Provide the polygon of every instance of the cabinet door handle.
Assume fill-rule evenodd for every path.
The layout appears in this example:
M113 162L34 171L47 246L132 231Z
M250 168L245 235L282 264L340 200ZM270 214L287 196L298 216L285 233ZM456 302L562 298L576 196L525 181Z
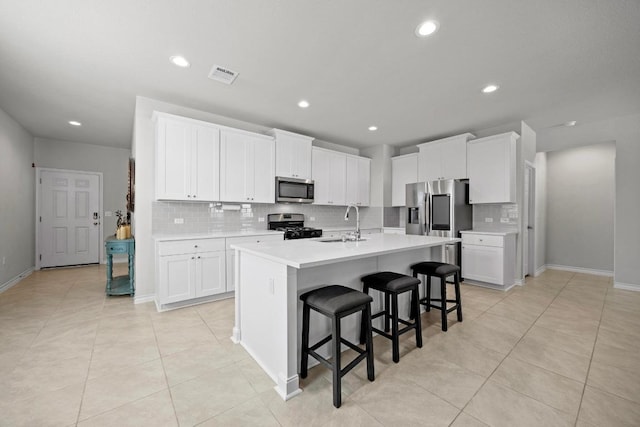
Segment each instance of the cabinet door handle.
M194 245L194 248L198 248L198 245Z
M201 256L197 256L197 259L201 259Z
M192 260L196 258L195 257L191 257Z

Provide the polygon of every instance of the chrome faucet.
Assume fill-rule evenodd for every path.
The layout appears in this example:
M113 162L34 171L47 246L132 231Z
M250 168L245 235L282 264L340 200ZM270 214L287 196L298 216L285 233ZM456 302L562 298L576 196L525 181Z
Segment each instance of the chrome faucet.
M359 209L357 206L353 205L348 205L344 217L345 221L349 219L349 214L351 207L355 208L356 214L356 229L354 235L354 240L358 241L361 240L360 223L359 213Z

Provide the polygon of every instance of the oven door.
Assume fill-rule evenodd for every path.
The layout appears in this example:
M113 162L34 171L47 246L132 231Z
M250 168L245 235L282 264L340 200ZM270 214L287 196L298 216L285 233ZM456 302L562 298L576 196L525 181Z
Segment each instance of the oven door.
M301 203L312 203L314 200L314 184L313 180L308 180L280 177L276 177L276 202Z

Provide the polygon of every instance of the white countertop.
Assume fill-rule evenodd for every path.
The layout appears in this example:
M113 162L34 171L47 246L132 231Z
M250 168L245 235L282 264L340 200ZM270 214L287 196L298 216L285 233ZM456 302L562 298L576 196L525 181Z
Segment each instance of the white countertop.
M173 234L156 234L152 236L155 241L169 241L193 239L212 238L220 238L243 237L278 234L282 235L283 231L265 230L238 230L234 231L222 231L198 233Z
M504 236L512 234L518 234L518 230L494 230L490 231L476 230L468 230L464 231L460 231L461 234L474 234L493 235Z
M244 244L232 244L231 248L255 255L296 268L304 268L392 253L444 245L442 244L458 242L462 239L412 235L380 234L365 235L366 240L355 242L322 242L323 238L290 240Z

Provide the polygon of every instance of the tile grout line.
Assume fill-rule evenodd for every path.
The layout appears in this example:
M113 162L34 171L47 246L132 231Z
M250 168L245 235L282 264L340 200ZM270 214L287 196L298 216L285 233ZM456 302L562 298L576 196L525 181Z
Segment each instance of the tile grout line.
M161 352L156 331L155 324L150 315L149 317L150 321L154 335L154 338L158 352L159 357L163 373L164 378L167 385L167 391L168 391L172 406L174 415L176 421L176 425L181 425L178 419L174 401L173 396L164 365L164 361Z
M478 393L486 384L492 376L503 363L505 359L506 360L516 347L533 327L540 317L546 312L548 308L557 298L575 274L575 272L565 283L562 288L558 291L553 300L551 300L544 310L532 323L529 327L515 344L509 352L504 357L501 361L491 373L485 380L482 385L478 388L474 394L469 400L463 407L459 413L463 413L466 408L469 404L476 396ZM552 408L558 410L545 403L524 394L516 390L514 390L510 387L504 386L521 395L534 400ZM576 422L577 420L577 414L576 416ZM586 384L586 378L585 381Z
M593 361L593 357L595 352L595 348L597 343L605 305L606 305L606 297L609 293L610 288L611 290L611 286L609 283L603 302L598 323L598 328L596 333L596 337L594 341L587 371L580 400L580 406L579 404L578 414L575 421L574 426L577 426L577 422L578 422L586 389L591 367Z
M97 340L98 332L103 321L103 317L100 317L96 330L94 337L93 344L91 348L91 354L87 368L87 371L82 391L80 403L76 420L75 425L77 426L80 421L80 417L82 408L84 402L86 390L89 379L89 375L91 368L94 353ZM101 313L104 309L106 300L106 296L103 296ZM71 289L70 286L68 293Z

